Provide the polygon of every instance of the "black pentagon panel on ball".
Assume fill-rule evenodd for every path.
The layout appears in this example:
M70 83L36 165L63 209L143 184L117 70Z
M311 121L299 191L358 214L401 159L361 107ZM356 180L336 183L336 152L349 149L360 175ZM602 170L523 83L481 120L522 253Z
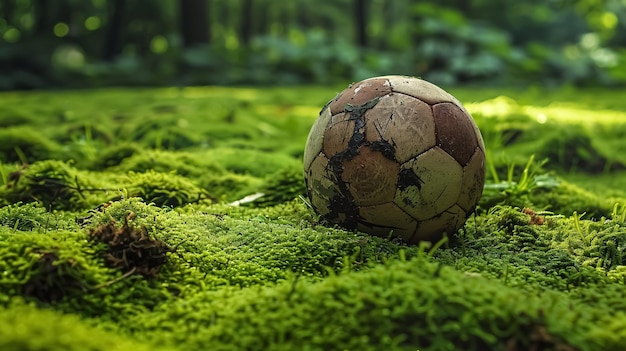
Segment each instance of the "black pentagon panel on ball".
M423 241L436 241L446 233L451 235L464 224L467 216L475 207L482 193L485 173L484 145L478 128L469 114L455 98L437 86L417 78L394 76L387 76L367 79L350 86L324 107L308 138L304 159L305 180L307 192L314 210L328 223L378 236L398 238L411 245Z
M348 106L361 106L375 99L391 93L391 88L386 79L372 78L353 84L342 92L334 99L328 105L333 115L339 113L344 112Z
M476 205L476 199L481 197L485 180L485 153L478 147L476 151L468 163L463 169L463 173L462 184L464 184L461 190L461 193L457 202L459 206L468 213L472 211Z
M463 167L469 161L478 145L478 141L476 137L472 123L471 117L467 115L465 111L455 104L451 103L440 103L433 106L433 112L436 128L437 145L444 150L459 162Z

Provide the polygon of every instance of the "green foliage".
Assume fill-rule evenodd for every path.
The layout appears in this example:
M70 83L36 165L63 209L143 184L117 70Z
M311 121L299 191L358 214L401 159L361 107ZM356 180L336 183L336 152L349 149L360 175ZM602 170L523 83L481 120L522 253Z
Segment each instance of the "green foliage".
M485 183L483 195L479 204L483 207L490 208L498 204L505 204L515 207L532 206L530 199L531 194L540 189L546 189L548 192L553 189L559 187L560 184L557 178L548 174L538 174L541 170L542 165L548 161L536 164L534 155L532 155L526 164L521 173L518 180L514 180L515 169L515 165L510 165L507 174L507 180L500 180L492 160L488 160L488 166L492 180Z
M355 29L360 20L349 0L340 2L303 0L286 5L265 0L237 2L219 0L191 5L198 22L192 33L204 38L194 45L185 45L189 38L180 28L181 7L173 0L123 7L122 17L128 21L113 32L116 21L115 5L103 6L101 2L94 0L65 4L40 4L30 1L6 8L1 19L0 35L5 45L0 50L0 90L67 87L172 85L324 83L362 79L369 76L393 73L420 76L445 84L483 81L491 83L588 84L624 83L624 44L626 36L620 28L625 19L622 0L590 1L527 1L520 5L512 1L420 1L396 0L392 5L379 0L367 2L365 7L366 43L360 43ZM199 140L179 126L171 125L166 133L142 128L142 137L169 149L185 148Z
M460 11L438 5L433 3L423 2L413 6L414 16L417 25L408 27L413 31L413 36L420 39L413 47L414 53L411 58L419 64L420 70L415 74L425 79L449 84L461 81L484 79L486 77L492 77L504 71L505 62L511 51L507 36L502 32L496 29L468 21Z
M258 58L247 62L247 75L231 77L233 83L241 82L264 83L273 80L277 80L285 84L299 83L306 79L322 83L335 82L344 77L350 79L364 73L352 65L358 60L359 49L352 44L337 37L332 37L328 34L319 30L312 30L308 32L302 32L298 30L293 32L302 39L295 41L289 37L280 37L268 35L257 38L251 46L248 55ZM230 83L226 81L222 83Z

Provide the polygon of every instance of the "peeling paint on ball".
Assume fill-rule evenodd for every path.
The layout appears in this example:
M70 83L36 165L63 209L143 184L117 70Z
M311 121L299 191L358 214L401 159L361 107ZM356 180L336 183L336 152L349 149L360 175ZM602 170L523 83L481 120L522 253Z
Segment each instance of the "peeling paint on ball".
M398 76L373 77L353 84L325 105L310 131L304 153L304 177L308 196L315 211L328 222L382 237L395 236L410 244L426 241L437 241L446 233L451 235L463 225L476 206L482 194L485 178L485 148L480 132L471 116L456 98L435 85L417 78Z

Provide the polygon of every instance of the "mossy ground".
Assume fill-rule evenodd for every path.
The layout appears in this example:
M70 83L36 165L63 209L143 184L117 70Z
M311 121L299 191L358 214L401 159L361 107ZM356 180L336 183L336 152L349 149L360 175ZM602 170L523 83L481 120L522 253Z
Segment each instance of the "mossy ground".
M476 214L441 246L406 246L401 242L350 232L322 224L302 198L301 159L307 134L322 105L343 87L257 88L111 89L75 92L4 93L0 95L0 259L0 349L5 350L418 350L623 350L626 343L626 130L624 91L461 90L453 91L473 114L482 131L488 152L489 166L486 189ZM266 195L233 207L233 202L261 192Z

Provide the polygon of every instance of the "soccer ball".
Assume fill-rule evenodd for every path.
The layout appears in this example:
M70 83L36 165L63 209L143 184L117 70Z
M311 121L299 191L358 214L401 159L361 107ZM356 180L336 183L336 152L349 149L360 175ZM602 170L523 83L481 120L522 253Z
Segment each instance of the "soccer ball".
M329 223L383 237L399 237L410 245L422 241L437 241L446 233L451 235L461 227L475 208L482 194L485 177L485 149L481 134L472 118L457 99L437 86L417 78L398 76L385 76L367 79L351 85L323 107L309 134L304 154L304 177L308 196L313 209Z

